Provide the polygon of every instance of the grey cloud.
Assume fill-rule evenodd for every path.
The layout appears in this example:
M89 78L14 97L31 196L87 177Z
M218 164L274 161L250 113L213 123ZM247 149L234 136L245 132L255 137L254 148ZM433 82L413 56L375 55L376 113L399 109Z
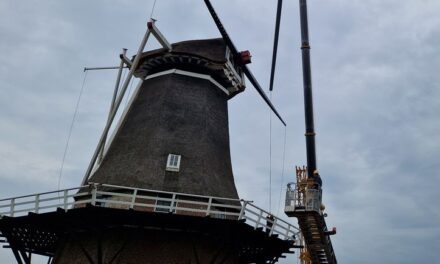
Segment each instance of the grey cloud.
M328 213L328 226L338 226L338 234L332 237L339 263L390 263L437 262L440 242L438 199L440 142L440 122L438 116L440 109L439 45L440 3L434 0L414 1L407 0L367 1L328 0L309 2L317 138L318 162L324 182L324 199ZM107 66L117 64L119 48L126 47L131 55L135 51L145 28L153 1L59 1L22 1L0 1L0 49L6 53L0 60L0 198L55 189L64 145L83 76L83 66ZM304 132L298 10L296 1L285 2L282 22L274 102L288 122L284 183L280 183L284 132L282 126L273 118L272 209L277 210L281 185L294 180L294 165L305 164ZM268 209L269 162L269 111L250 85L244 93L230 101L230 126L233 167L240 196ZM275 6L274 1L212 1L239 49L249 49L254 56L251 68L264 86L268 84ZM65 166L62 187L78 186L104 123L115 72L89 73ZM202 2L193 0L177 1L157 1L155 13L160 28L171 41L219 36ZM1 263L11 263L12 256L7 250L0 250ZM281 264L296 261L293 255Z

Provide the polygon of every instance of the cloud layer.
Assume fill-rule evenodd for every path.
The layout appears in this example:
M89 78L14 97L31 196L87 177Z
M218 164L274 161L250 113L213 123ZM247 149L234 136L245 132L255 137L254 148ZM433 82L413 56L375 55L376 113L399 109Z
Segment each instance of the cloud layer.
M339 263L435 263L439 257L440 244L439 207L435 202L439 200L440 112L440 50L440 2L433 0L413 1L409 0L367 1L327 0L309 2L309 9L317 139L318 163L324 183L324 201L328 209L328 225L338 227L338 234L332 237ZM7 0L0 2L0 49L4 53L0 60L0 198L56 189L64 146L83 77L82 67L117 65L120 48L128 48L130 55L134 53L145 29L145 25L154 1L62 1L34 0L23 2ZM273 117L272 122L272 203L269 207L269 111L251 86L229 104L232 159L237 187L242 198L253 200L258 205L276 212L279 207L280 187L294 180L294 166L305 164L304 128L298 9L297 1L284 1L277 71L273 101L288 123L284 178L281 183L285 129ZM79 184L105 122L116 72L89 72L63 173L62 187L71 187ZM213 1L212 1L236 45L241 49L250 49L253 55L252 69L264 87L268 86L276 2L272 1ZM158 19L157 25L171 42L189 39L217 37L218 33L203 3L195 0L171 1L157 1L154 17ZM8 250L1 249L0 263L13 263L13 256ZM295 262L294 254L283 263Z

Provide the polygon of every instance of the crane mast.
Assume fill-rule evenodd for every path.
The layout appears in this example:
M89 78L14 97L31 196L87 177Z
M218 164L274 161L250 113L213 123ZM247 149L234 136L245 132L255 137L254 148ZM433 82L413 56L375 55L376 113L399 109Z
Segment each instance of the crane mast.
M325 208L322 204L322 181L317 169L314 120L311 67L307 4L307 0L299 0L300 8L301 44L303 78L305 121L306 152L307 158L307 166L300 167L296 167L296 183L290 183L287 188L285 213L290 217L296 217L301 230L302 239L305 247L301 252L300 258L302 263L307 264L337 264L336 257L331 242L330 235L336 234L336 229L328 230L325 220L327 214L323 213Z
M306 141L307 163L307 168L308 176L311 177L315 174L312 173L317 169L316 153L315 138L314 120L313 105L312 82L311 72L310 53L310 45L308 27L308 23L307 4L306 0L300 0L300 13L301 35L302 64L303 74L304 99L305 117L305 133Z

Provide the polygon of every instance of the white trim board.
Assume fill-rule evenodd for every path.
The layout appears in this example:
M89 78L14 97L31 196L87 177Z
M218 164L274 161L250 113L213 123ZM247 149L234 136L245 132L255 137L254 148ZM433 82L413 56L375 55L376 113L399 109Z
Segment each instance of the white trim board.
M210 75L197 73L176 69L172 69L160 72L150 75L145 78L145 80L147 80L166 75L171 74L176 74L193 77L196 78L207 80L214 84L215 85L221 90L229 96L230 92L220 84L211 77Z

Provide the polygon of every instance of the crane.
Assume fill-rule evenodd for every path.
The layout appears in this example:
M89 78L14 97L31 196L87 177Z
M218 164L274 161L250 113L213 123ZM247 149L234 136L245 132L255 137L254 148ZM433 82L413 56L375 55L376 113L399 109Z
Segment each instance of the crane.
M336 234L336 228L328 230L325 219L327 215L324 211L325 208L322 203L322 181L317 168L315 140L315 136L313 108L312 83L310 60L310 46L308 26L307 0L299 0L300 8L301 43L304 96L305 122L306 151L307 157L307 166L300 167L296 167L296 183L290 183L287 188L285 212L288 217L297 217L304 244L304 248L301 252L300 259L303 264L338 264L330 237L332 235ZM271 75L271 89L272 89L278 39L280 18L281 14L282 0L278 0L278 5L274 44L274 48Z
M304 92L305 126L307 166L299 167L296 168L297 180L296 184L289 184L287 190L285 212L288 217L296 217L302 233L303 248L300 255L301 261L305 264L337 264L336 258L331 241L330 236L336 234L336 229L328 230L325 220L324 206L322 204L322 181L317 169L315 139L313 108L312 83L310 60L310 45L308 27L307 0L299 0L300 8L301 35L302 43L301 47L302 53L303 80ZM232 51L237 61L240 62L242 57L250 58L249 57L249 52L239 52L232 41L209 0L204 1L218 29L227 45ZM270 84L269 90L272 91L274 80L279 34L281 20L282 0L278 0L273 50ZM286 125L284 121L273 106L262 90L256 79L247 66L241 63L244 73L257 91L284 125ZM250 63L249 59L245 62Z

